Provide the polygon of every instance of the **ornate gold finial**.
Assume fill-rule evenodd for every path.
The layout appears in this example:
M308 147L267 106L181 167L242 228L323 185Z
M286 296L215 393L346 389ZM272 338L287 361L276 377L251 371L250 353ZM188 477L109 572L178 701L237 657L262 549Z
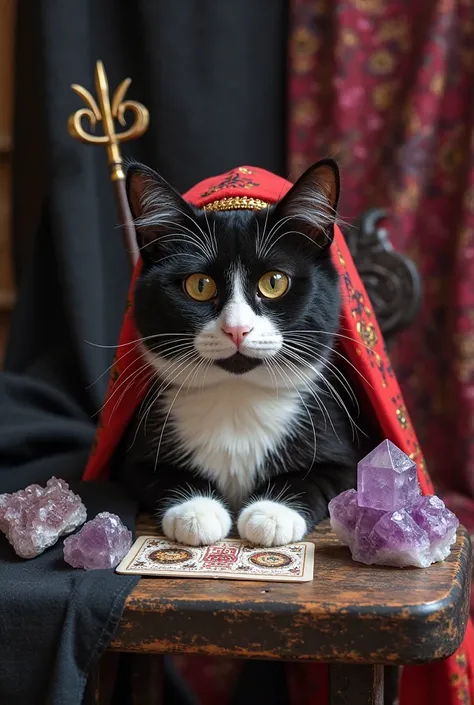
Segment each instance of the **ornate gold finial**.
M124 79L117 88L110 103L108 81L102 61L97 61L95 75L95 84L99 106L89 91L81 85L73 84L72 88L84 101L88 107L79 109L69 117L68 124L69 133L75 138L85 143L92 144L104 144L107 150L108 162L110 167L112 181L119 181L124 179L119 143L139 137L145 133L149 123L149 111L139 102L124 99L131 82L130 78ZM114 119L118 120L121 126L126 127L125 112L128 110L133 111L135 119L134 123L123 132L115 133ZM83 118L88 118L93 133L98 122L102 121L104 135L91 134L84 129L82 122Z

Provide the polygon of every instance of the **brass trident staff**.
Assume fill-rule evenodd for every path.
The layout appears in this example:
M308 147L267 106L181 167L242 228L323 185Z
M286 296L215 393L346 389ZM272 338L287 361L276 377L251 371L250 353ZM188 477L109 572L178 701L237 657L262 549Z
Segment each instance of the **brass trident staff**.
M68 129L71 136L87 144L102 144L106 145L109 166L123 228L124 242L131 266L134 267L138 258L138 253L132 216L128 204L125 187L125 177L119 143L139 137L145 133L149 123L149 112L141 103L124 99L131 82L130 78L124 79L117 88L110 103L108 81L102 61L96 61L95 83L99 106L91 93L84 87L74 83L71 87L84 101L88 107L79 109L68 118ZM115 133L114 118L121 126L126 127L125 113L128 109L135 114L135 122L123 132ZM86 132L82 124L82 118L88 118L93 133L98 122L102 121L104 135L97 135Z

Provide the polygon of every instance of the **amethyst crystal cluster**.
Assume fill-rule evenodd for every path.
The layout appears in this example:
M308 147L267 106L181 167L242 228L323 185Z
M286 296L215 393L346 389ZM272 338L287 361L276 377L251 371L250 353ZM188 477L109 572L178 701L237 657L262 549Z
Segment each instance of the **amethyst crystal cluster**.
M64 540L64 560L75 568L81 568L88 570L114 568L130 550L132 542L132 534L123 524L117 515L106 512L102 512L92 520L86 523L78 533Z
M31 485L24 489L11 494L0 494L0 531L4 532L15 551L20 557L29 559L41 554L45 549L55 544L60 536L68 534L86 521L86 509L80 497L72 492L65 481L53 477L49 480L44 488L36 484Z
M442 500L433 495L421 496L415 463L390 441L385 440L359 463L357 489L345 491L328 503L332 527L339 540L350 548L354 560L367 564L426 567L447 557L456 538L456 531L459 523L455 515L446 508Z
M0 531L4 532L19 557L29 559L37 556L57 542L60 537L69 534L84 523L87 515L85 507L80 497L71 491L68 484L63 480L54 477L47 481L46 488L35 484L12 494L0 494ZM73 567L89 569L115 567L130 549L132 540L131 532L125 527L118 516L103 512L93 520L86 523L76 535L71 536L64 541L64 558Z

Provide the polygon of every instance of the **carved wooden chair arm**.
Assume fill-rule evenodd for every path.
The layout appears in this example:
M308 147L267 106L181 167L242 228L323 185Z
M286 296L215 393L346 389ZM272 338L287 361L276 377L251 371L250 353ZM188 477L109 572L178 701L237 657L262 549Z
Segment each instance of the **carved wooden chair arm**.
M397 333L411 325L419 309L422 295L421 277L414 262L406 256L394 251L384 222L387 218L387 212L382 209L371 209L361 216L354 228L344 229L344 234L355 263L376 313L379 324L386 340L389 341Z

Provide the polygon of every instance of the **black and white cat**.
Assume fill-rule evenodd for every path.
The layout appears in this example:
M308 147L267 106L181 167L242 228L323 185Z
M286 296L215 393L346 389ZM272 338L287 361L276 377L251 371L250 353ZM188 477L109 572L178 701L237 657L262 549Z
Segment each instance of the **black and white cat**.
M356 464L361 454L353 419L355 400L335 354L340 312L339 278L329 255L339 193L339 176L336 162L326 159L310 168L279 203L263 211L206 212L191 206L159 175L142 165L131 165L127 179L129 201L136 223L143 268L135 290L134 317L141 341L144 366L151 365L157 373L127 433L120 462L124 482L145 508L158 512L162 530L169 538L189 545L208 544L227 537L235 519L239 536L256 544L270 546L301 540L326 515L329 500L342 491L355 486Z

